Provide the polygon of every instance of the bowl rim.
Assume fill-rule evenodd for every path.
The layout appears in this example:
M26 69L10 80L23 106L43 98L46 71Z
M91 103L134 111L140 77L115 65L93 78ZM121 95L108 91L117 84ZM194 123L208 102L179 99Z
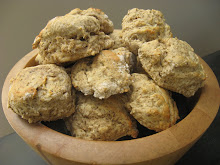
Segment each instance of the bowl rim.
M49 128L40 123L32 124L27 123L24 119L22 119L9 108L7 107L9 86L10 79L13 77L23 68L31 65L39 50L36 49L30 52L17 62L6 77L2 90L2 102L3 110L8 121L17 134L28 144L33 148L42 154L44 158L48 161L46 157L45 152L57 157L71 161L86 163L109 164L113 164L136 163L156 159L160 157L163 157L176 151L184 148L189 145L193 145L198 140L211 124L215 117L218 111L220 100L220 92L218 82L214 74L207 64L199 57L199 59L203 66L208 76L205 82L205 86L201 89L201 94L199 99L193 110L183 119L175 125L161 132L145 137L131 140L119 141L93 141L76 138L60 133Z

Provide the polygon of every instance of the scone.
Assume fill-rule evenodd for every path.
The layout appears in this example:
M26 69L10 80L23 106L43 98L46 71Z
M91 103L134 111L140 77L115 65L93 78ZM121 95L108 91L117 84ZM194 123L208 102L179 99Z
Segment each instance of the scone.
M72 15L84 15L91 16L95 18L99 21L100 25L100 31L102 31L107 34L108 34L112 32L113 32L114 28L113 23L103 11L99 9L93 8L89 8L86 10L80 10L79 8L75 8L77 9L74 9L67 14Z
M126 45L122 37L122 30L118 29L114 29L114 31L110 34L109 35L111 38L112 40L113 38L114 44L113 46L112 49L116 49L120 47L126 47Z
M129 67L130 73L133 71L136 64L136 56L126 48L124 47L118 47L120 48L112 49L108 49L110 50L116 54L120 59L121 61L125 61L126 63Z
M176 38L163 38L165 39L151 41L143 44L138 52L138 56L142 65L145 70L152 78L158 85L169 90L182 94L187 97L193 96L200 87L204 86L204 82L206 78L206 75L202 66L199 61L198 56L194 52L193 48L187 43Z
M177 119L179 119L178 112L178 108L177 110L176 104L171 97L169 92L155 84L155 83L144 74L133 73L132 75L132 79L131 90L127 95L129 100L127 104L128 109L130 110L130 114L141 124L147 128L151 130L154 130L158 132L166 129L170 127L176 123Z
M122 35L125 42L129 48L130 51L137 55L138 49L144 42L147 42L156 39L166 37L172 37L172 34L170 30L170 26L169 25L165 23L165 20L163 15L160 11L156 10L146 10L134 8L130 10L129 10L127 14L128 15L125 15L122 21Z
M9 92L8 97L8 104L11 109L20 116L24 119L28 120L29 123L34 123L42 121L51 121L67 117L74 113L75 109L75 93L72 89L71 79L62 67L57 66L53 64L49 64L45 65L40 65L26 68L20 71L17 75L12 81Z
M95 55L104 49L107 49L113 46L113 41L110 37L100 30L100 22L96 18L92 16L80 15L74 15L68 14L68 15L56 17L49 21L46 26L35 39L35 40L32 46L34 49L37 48L40 50L36 59L39 64L50 64L48 63L56 64L60 64L77 61L82 58Z
M81 93L77 93L76 112L66 120L66 125L69 130L74 137L90 140L102 140L111 141L116 140L124 136L129 135L136 139L138 132L136 128L136 124L134 120L133 120L125 109L124 105L118 99L113 96L107 99L102 100L95 98L92 96L85 96Z
M129 91L129 86L131 83L130 78L131 80L129 65L127 62L129 62L128 58L131 53L122 48L124 51L119 48L114 50L104 50L93 58L89 58L83 59L77 62L72 68L71 77L73 86L78 90L87 95L92 95L97 98L102 99L107 98L113 95Z

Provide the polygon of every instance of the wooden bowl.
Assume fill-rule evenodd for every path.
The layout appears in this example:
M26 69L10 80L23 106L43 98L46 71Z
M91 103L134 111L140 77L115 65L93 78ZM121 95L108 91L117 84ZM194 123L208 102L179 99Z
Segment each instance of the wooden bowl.
M197 103L191 112L182 120L175 125L168 129L150 136L145 137L133 140L117 141L92 141L79 139L60 133L49 128L40 123L36 124L30 124L23 120L10 109L7 107L9 84L10 79L16 75L22 68L35 65L34 60L38 50L34 50L25 56L12 68L5 81L2 92L2 102L5 115L10 124L20 137L45 159L49 164L58 165L83 164L137 164L164 165L173 164L182 157L199 138L200 138L210 125L214 119L217 113L219 107L220 93L218 82L214 74L207 64L200 58L201 62L208 76L205 85L201 90L201 93Z

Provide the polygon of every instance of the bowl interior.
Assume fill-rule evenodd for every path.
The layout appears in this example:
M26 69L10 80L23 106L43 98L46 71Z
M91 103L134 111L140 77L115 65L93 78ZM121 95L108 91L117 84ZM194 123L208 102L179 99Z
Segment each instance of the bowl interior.
M177 120L177 123L184 119L193 109L197 103L201 95L201 89L199 89L195 94L195 95L189 98L187 98L180 94L172 92L172 97L175 101L177 105L179 113L180 119ZM61 119L59 120L48 122L41 122L41 123L49 128L61 133L71 136L71 134L66 127L65 124L64 120ZM136 138L141 138L152 135L158 133L156 132L148 129L137 122L137 128L139 131L138 137ZM125 136L121 138L116 141L130 140L135 139L129 136Z
M177 123L184 119L193 109L197 103L200 97L201 93L202 90L200 88L195 94L195 95L189 98L187 98L180 94L173 92L172 93L172 97L174 100L176 102L179 113L180 119L177 120ZM71 134L66 127L65 124L64 120L61 119L59 120L47 122L40 122L44 125L49 128L53 130L61 133L67 135L71 136ZM137 122L137 128L139 131L138 137L136 138L141 138L152 135L158 133L156 132L148 129ZM36 56L36 55L28 61L25 66L25 67L29 67L38 65L35 60ZM130 140L135 139L129 136L125 136L117 140L117 141Z

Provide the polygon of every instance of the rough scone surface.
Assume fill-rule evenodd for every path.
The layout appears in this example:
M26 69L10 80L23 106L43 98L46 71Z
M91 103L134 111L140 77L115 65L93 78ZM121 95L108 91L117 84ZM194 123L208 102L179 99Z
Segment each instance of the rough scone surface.
M126 68L128 64L130 72L130 73L134 70L136 63L136 56L127 49L128 48L122 47L118 47L120 48L112 49L110 50L117 55L120 59L120 61L124 62L125 61L127 65L126 64Z
M102 31L107 34L108 34L112 32L113 32L114 28L113 23L103 11L99 9L93 8L89 8L86 10L80 10L79 8L75 8L77 9L74 9L67 14L72 15L84 15L91 16L95 18L99 21L100 25L100 31Z
M96 18L92 16L82 15L76 15L66 14L68 15L56 17L49 21L46 26L35 39L35 40L32 46L39 49L39 54L40 58L37 58L39 64L46 64L50 63L55 64L60 64L68 62L73 62L79 59L89 56L93 56L98 53L103 49L107 49L113 46L113 41L110 37L100 30L100 22Z
M50 121L59 119L70 116L75 110L75 93L72 89L71 80L70 78L63 68L52 64L48 64L46 65L40 65L26 68L20 71L14 79L12 79L12 83L9 91L8 100L9 100L8 104L10 108L24 119L28 120L29 123L33 123L41 121Z
M69 130L74 137L90 140L104 140L111 141L116 140L124 136L129 135L133 137L137 137L138 132L136 128L136 124L125 109L124 105L116 98L113 96L107 99L102 100L95 98L92 96L85 96L81 93L78 93L77 96L78 99L76 105L76 112L66 120L66 125Z
M73 86L78 90L87 95L92 95L100 99L107 98L115 94L123 93L129 91L129 86L131 83L130 78L131 80L129 65L126 61L130 62L129 61L129 56L131 53L123 48L119 49L112 50L103 50L100 54L96 55L93 59L89 58L78 61L72 68L71 77ZM121 51L124 50L124 52Z
M122 47L126 47L126 45L122 37L122 30L120 29L114 29L114 31L110 34L109 35L111 38L112 40L113 38L114 44L113 46L112 49L116 49Z
M170 26L169 25L165 23L165 20L163 15L160 11L156 10L146 10L134 8L130 10L129 10L127 14L128 15L125 15L122 21L122 35L124 40L130 51L137 55L139 47L145 42L147 42L156 39L166 37L172 37L172 34L170 30Z
M176 104L172 99L169 92L155 84L155 83L144 74L133 73L132 76L132 81L131 90L127 95L129 100L127 104L128 109L130 110L130 114L141 124L147 128L158 132L166 129L174 125L179 117L178 114L178 110L176 106Z
M193 96L198 89L203 86L206 78L206 75L197 55L194 52L193 48L187 43L176 38L163 38L165 39L151 41L143 44L139 50L138 55L142 66L145 70L152 78L158 85L169 90L182 94L187 97Z

